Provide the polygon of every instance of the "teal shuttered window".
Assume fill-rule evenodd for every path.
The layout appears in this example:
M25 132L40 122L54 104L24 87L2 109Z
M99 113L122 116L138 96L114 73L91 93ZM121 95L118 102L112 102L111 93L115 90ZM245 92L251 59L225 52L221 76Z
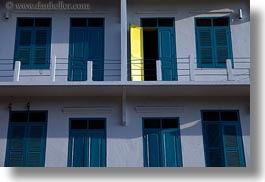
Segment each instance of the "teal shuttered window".
M178 118L147 118L143 120L143 133L144 155L144 167L182 167L182 161L181 146L179 126L179 122Z
M232 51L231 35L230 30L229 18L220 17L222 18L195 18L196 31L196 35L197 57L197 64L199 68L226 68L226 60L229 59L233 60Z
M245 162L243 146L241 130L239 118L239 115L237 111L202 111L202 115L204 143L205 150L206 166L209 167L245 167Z
M105 119L70 119L70 133L69 138L68 161L68 167L106 167L106 126Z
M9 126L7 146L6 154L5 167L44 167L45 163L46 134L47 130L47 112L43 111L33 111L27 112L10 112L10 121Z
M17 21L16 45L15 48L15 61L21 61L21 69L49 69L50 58L51 36L51 19L47 18L18 18Z
M87 80L87 62L92 60L93 64L93 70L92 81L103 81L104 79L104 22L104 18L72 18L71 21L70 35L69 50L69 69L68 74L69 72L68 79L70 81L83 81Z

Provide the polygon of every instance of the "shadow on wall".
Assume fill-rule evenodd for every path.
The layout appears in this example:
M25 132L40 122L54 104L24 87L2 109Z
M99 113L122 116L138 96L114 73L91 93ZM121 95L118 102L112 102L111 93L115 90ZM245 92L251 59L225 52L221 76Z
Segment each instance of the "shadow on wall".
M233 24L242 24L250 21L250 17L247 13L250 11L249 4L251 2L247 1L243 2L238 0L239 3L242 4L244 3L243 15L243 19L238 20L238 9L241 9L236 7L237 2L233 3L229 0L223 1L217 1L201 0L197 1L191 0L178 0L177 2L174 0L167 0L167 7L170 7L170 9L175 8L176 17L175 20L177 21L189 18L198 16L202 14L209 14L209 12L216 11L223 11L232 10L227 8L227 4L233 6L235 12L231 13L231 18L234 19ZM79 1L84 2L91 4L92 10L96 10L100 7L104 7L104 11L107 10L107 7L113 7L119 11L119 1L115 0L114 3L104 4L106 3L104 0L95 2L91 0ZM143 0L140 5L146 7L144 6L151 3L153 7L156 5L163 10L163 6L161 6L161 1L157 0ZM62 36L58 36L52 38L52 44L68 44L68 39ZM140 2L137 0L128 0L127 4L129 16L128 14L128 20L130 20L130 13L137 14L137 12L130 12L130 7L135 8L135 4ZM0 2L0 10L5 11L4 7L6 2ZM65 27L58 27L61 29L56 29L56 33L57 32L65 31ZM11 13L11 19L3 22L3 26L13 18ZM57 12L59 17L63 17L64 13ZM112 16L112 15L116 17L116 14L111 14L107 16ZM214 16L219 13L210 13ZM219 7L217 8L206 8L204 7ZM156 11L154 7L151 12ZM161 16L159 13L157 16ZM3 13L0 15L3 16ZM144 8L148 11L148 9ZM48 17L51 15L47 15ZM189 5L192 4L192 6ZM15 2L17 1L12 1ZM84 15L87 16L89 15ZM0 32L1 34L1 29Z
M242 24L250 21L250 14L249 16L250 8L250 1L244 1L236 0L232 1L232 2L228 0L220 1L198 0L199 1L189 0L177 0L179 1L171 0L167 0L162 2L168 2L161 4L161 0L145 0L140 2L141 6L145 7L142 14L144 15L149 14L148 11L154 12L156 11L154 7L157 5L160 9L160 11L168 11L173 12L169 14L173 14L176 13L175 20L177 21L193 17L201 16L199 15L203 14L207 14L213 17L222 14L227 14L223 16L230 16L233 25ZM137 9L137 11L132 13L137 13L141 14L141 9L136 8L136 4L140 4L138 0L128 0L128 11L130 11L130 7ZM242 9L242 19L239 19L239 9ZM238 7L237 3L242 5ZM150 8L149 4L152 4L151 8ZM223 13L227 11L229 13ZM152 18L154 15L152 13ZM130 16L127 17L130 19ZM139 13L138 10L139 9Z

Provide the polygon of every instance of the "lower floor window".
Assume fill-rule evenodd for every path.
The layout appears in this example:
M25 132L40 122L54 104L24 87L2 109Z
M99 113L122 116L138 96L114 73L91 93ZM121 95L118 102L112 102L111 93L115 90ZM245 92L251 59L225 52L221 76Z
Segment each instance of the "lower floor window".
M180 137L179 122L178 118L147 118L143 120L143 132L144 154L144 167L181 167L182 165L181 142Z
M10 114L10 118L8 136L6 154L5 166L10 167L44 167L45 163L46 134L47 130L47 111L21 111L23 112L11 111Z
M238 111L202 111L203 134L205 151L206 165L208 167L245 167L245 161L243 147L242 137L240 124L239 115Z
M68 167L106 167L106 126L105 119L70 119L70 133L69 138L68 161Z

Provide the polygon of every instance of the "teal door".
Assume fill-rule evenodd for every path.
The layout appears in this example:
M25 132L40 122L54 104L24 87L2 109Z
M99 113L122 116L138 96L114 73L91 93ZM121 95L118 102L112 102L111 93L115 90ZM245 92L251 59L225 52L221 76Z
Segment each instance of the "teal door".
M141 24L144 29L144 61L149 60L151 56L151 62L153 59L161 61L162 71L162 81L177 81L177 69L176 46L175 23L175 18L141 18ZM149 69L153 70L153 68L147 65L144 72L149 72L148 68ZM153 36L152 40L148 39ZM151 33L155 31L157 34ZM152 62L144 65L152 64ZM153 78L150 79L153 80Z
M71 25L70 38L69 64L69 70L68 81L87 81L87 61L93 61L93 72L92 81L104 81L104 28L102 23L99 27L92 27L96 25L90 24L89 23L93 19L85 19L87 23L84 25L75 26Z
M159 50L159 60L161 60L162 72L162 80L164 81L168 81L177 80L177 69L176 62L177 62L176 58L175 35L174 28L168 27L159 27L158 30L158 38L159 44L158 42Z
M70 121L70 130L69 141L68 164L69 167L106 167L106 140L105 125L105 121L101 119L92 120L88 119L76 119Z
M178 119L145 119L144 122L143 138L144 148L144 167L182 167L182 159L181 148L180 135L178 127Z
M87 34L87 30L83 28L72 28L71 33L70 44L69 69L69 81L85 81L87 78L87 56L88 58L87 46L88 46L86 42Z

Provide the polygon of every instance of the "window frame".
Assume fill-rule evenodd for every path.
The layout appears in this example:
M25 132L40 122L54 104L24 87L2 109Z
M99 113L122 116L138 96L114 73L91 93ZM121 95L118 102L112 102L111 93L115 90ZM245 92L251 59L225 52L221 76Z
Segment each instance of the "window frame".
M16 22L16 36L15 40L14 59L14 65L15 67L15 62L21 60L18 60L18 51L20 46L19 43L20 37L20 32L24 30L28 30L31 31L31 45L29 46L30 52L29 64L27 65L23 65L21 61L21 68L23 70L46 70L50 69L51 51L52 31L52 18L50 17L17 17ZM45 61L45 64L41 64L39 65L35 63L35 60L33 56L32 55L35 50L35 42L36 32L40 30L44 30L48 32L48 38L46 46L47 48L47 57ZM41 19L49 19L50 21L50 25L49 27L35 26L36 19L40 20ZM19 24L19 19L32 19L33 21L33 25L31 26L20 27L18 24Z
M221 128L221 140L222 138L221 145L223 153L223 160L224 166L221 167L229 167L227 163L227 157L225 153L227 151L229 151L229 149L226 149L226 147L224 143L225 138L224 131L224 126L229 126L227 125L234 126L235 126L237 131L237 142L238 142L237 146L239 154L240 166L237 167L246 167L245 154L244 150L244 146L242 132L240 117L240 111L238 110L213 110L209 109L211 110L201 110L201 116L203 141L204 150L205 164L206 167L212 167L210 166L209 165L209 159L208 152L209 150L207 141L208 139L208 134L205 130L206 126L212 125L219 126L217 127ZM203 118L203 113L205 112L219 112L219 121L204 121ZM237 120L229 121L222 121L221 117L221 113L223 112L236 112L237 114Z
M10 152L10 142L12 133L11 131L13 126L24 126L25 128L25 136L28 136L29 134L29 127L33 126L33 127L37 126L41 126L44 131L46 131L42 134L42 138L45 139L42 141L43 143L41 151L41 157L40 166L34 166L37 167L45 167L46 151L47 136L48 120L48 110L33 110L27 111L23 110L19 110L15 111L10 111L9 114L8 133L7 135L6 150L4 166L6 167L10 167L10 158L9 160ZM44 121L34 122L30 122L28 116L28 120L25 122L12 122L11 120L11 116L12 112L23 113L38 112L44 112L46 116L46 120L43 122ZM23 166L20 167L28 167L27 164L28 160L27 162L26 158L29 147L28 149L28 139L24 139L23 142L23 148L27 148L23 151L22 158L23 156Z
M145 148L144 137L146 133L153 132L159 132L160 135L166 131L175 132L177 132L177 134L179 138L179 140L177 144L177 152L178 150L177 156L177 160L178 166L176 167L183 167L183 163L182 148L181 136L180 129L180 118L178 117L143 117L142 120L142 133L143 151L143 166L146 167L153 167L151 166L146 166L145 161L149 159L145 159ZM144 121L146 120L149 119L160 120L160 128L145 128L144 125ZM178 128L163 128L162 123L163 119L164 121L166 119L172 119L177 120L178 126ZM160 158L164 158L165 157L165 153L161 154L160 153ZM161 165L158 167L168 167L166 166L161 166ZM161 148L162 147L158 146L160 149L161 151Z
M196 17L194 18L195 36L196 55L197 63L197 67L200 68L210 68L223 69L227 67L226 64L221 64L217 62L216 45L216 37L214 34L215 29L226 28L228 31L228 38L227 36L228 42L228 57L231 57L227 59L231 59L232 67L233 69L234 67L233 48L232 38L231 31L231 18L228 16L221 16L219 17ZM198 37L198 29L202 29L209 30L209 28L211 32L212 46L212 63L206 64L202 64L202 63L200 59L200 51ZM228 26L214 26L214 20L220 18L226 18L228 22ZM210 19L211 21L211 26L197 26L196 21L201 19Z
M76 167L74 166L73 166L73 162L71 158L74 154L73 153L73 144L71 140L72 140L74 136L79 135L85 135L85 136L89 135L93 135L100 134L104 136L105 142L105 152L104 150L105 156L105 161L102 162L105 163L101 165L103 166L97 166L100 167L106 167L107 165L107 160L106 162L107 156L107 118L89 118L82 117L78 118L69 118L69 129L68 144L67 163L67 167ZM72 129L71 126L73 120L86 120L86 121L88 124L90 120L102 120L104 123L104 129ZM89 165L88 167L93 167ZM90 124L86 125L89 126L89 125Z

